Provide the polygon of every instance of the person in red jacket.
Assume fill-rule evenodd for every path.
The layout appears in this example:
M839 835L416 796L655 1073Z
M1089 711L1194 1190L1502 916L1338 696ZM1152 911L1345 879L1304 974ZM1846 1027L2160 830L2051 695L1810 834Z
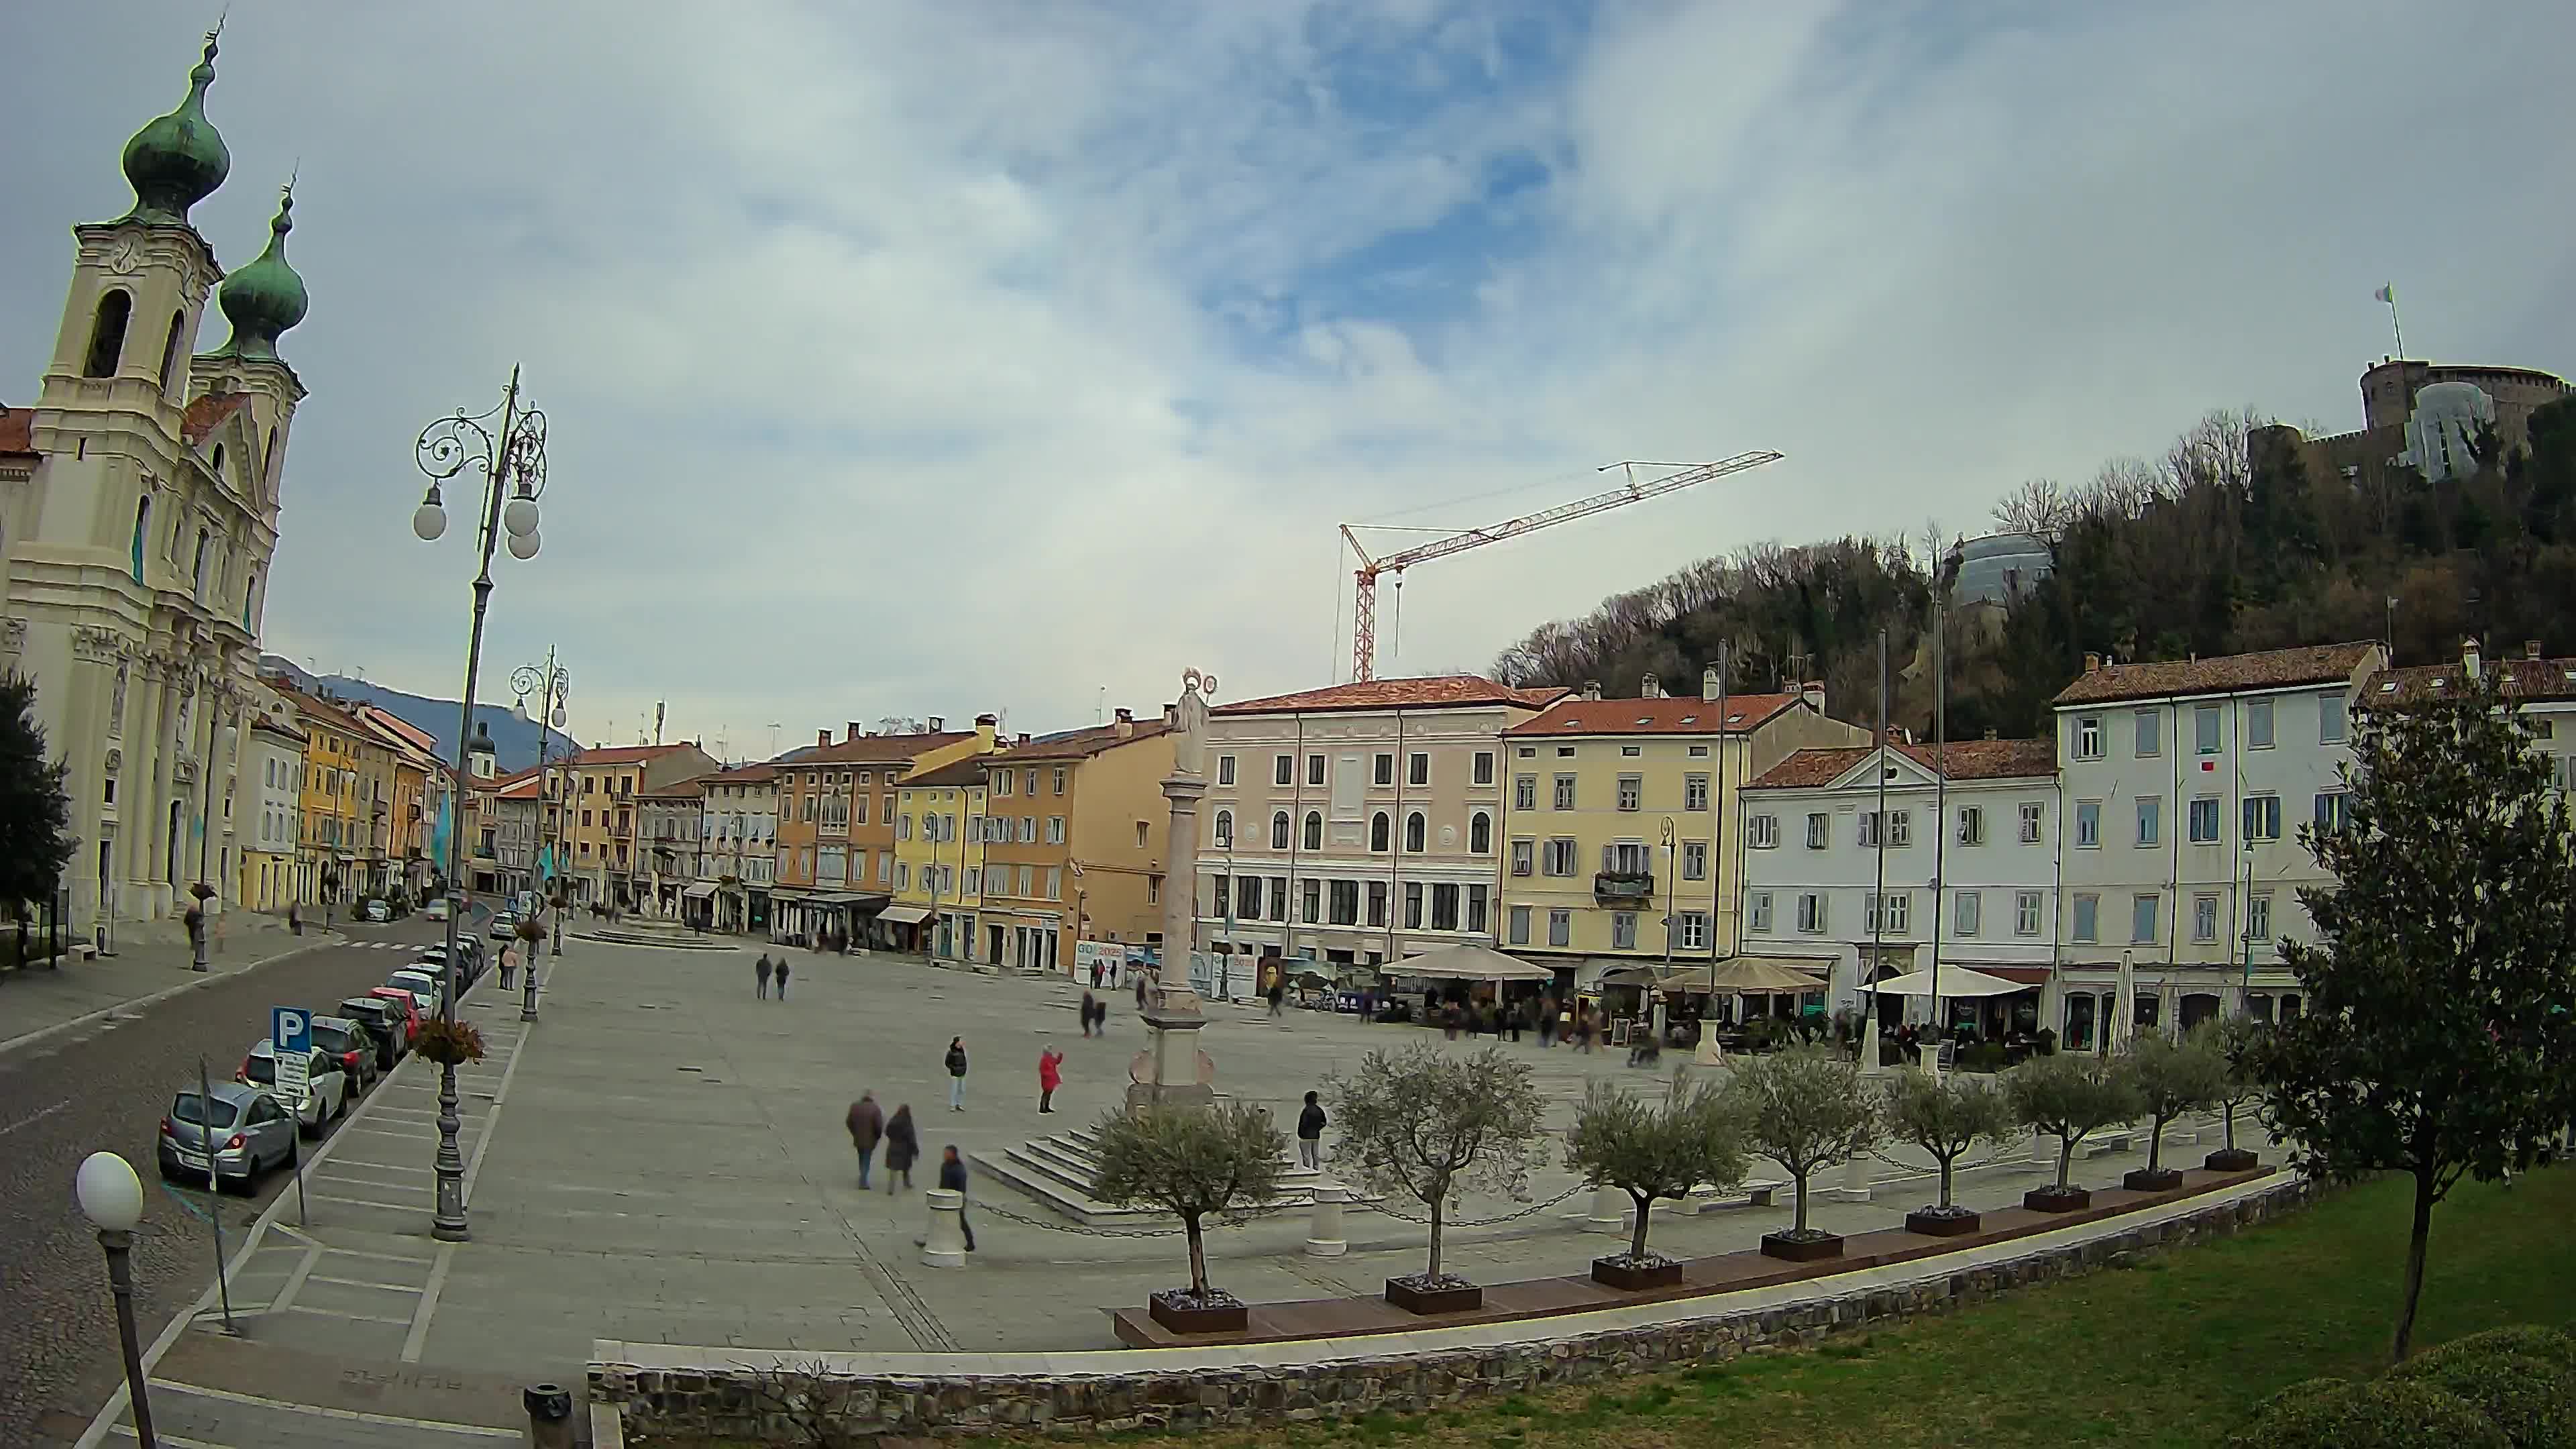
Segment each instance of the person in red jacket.
M1060 1064L1064 1059L1063 1054L1050 1046L1042 1050L1038 1063L1038 1075L1041 1092L1040 1113L1052 1113L1051 1098L1061 1084Z

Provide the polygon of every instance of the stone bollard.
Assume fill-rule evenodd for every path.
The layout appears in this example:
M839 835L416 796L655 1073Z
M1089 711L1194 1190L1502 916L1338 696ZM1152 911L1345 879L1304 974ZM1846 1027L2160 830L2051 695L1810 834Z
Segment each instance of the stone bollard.
M927 1232L922 1247L921 1262L927 1266L946 1268L962 1268L967 1260L961 1217L965 1198L961 1192L945 1189L930 1189L925 1194L930 1214Z
M1314 1188L1310 1230L1304 1249L1306 1255L1328 1257L1343 1255L1349 1250L1343 1227L1344 1206L1351 1198L1350 1188L1336 1183L1320 1183Z
M1873 1160L1865 1154L1854 1158L1846 1164L1840 1186L1826 1191L1825 1195L1830 1201L1867 1202L1873 1200Z
M2031 1137L2030 1161L2034 1168L2053 1177L2057 1146L2051 1135L2034 1127Z
M523 1390L523 1405L529 1417L525 1443L536 1449L572 1449L575 1442L572 1418L573 1403L570 1391L551 1383L540 1383Z
M1615 1234L1625 1231L1633 1202L1629 1194L1623 1189L1608 1185L1597 1186L1590 1211L1583 1226L1583 1231Z

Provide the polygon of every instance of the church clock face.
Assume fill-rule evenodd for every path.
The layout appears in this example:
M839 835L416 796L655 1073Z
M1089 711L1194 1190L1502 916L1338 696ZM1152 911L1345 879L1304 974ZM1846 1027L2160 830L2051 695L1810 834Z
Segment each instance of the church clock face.
M119 240L107 258L108 268L120 275L130 275L140 263L140 249L134 238L128 237Z

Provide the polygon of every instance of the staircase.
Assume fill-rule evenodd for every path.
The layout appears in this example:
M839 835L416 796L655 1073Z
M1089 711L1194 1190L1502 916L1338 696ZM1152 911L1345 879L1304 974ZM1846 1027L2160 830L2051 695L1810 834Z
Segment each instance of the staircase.
M998 1157L977 1153L965 1154L973 1169L1013 1187L1056 1212L1081 1224L1100 1226L1140 1226L1160 1222L1169 1215L1151 1207L1119 1207L1097 1200L1091 1192L1100 1160L1093 1132L1086 1128L1066 1131L1011 1147ZM1273 1210L1311 1207L1314 1187L1333 1178L1292 1164L1282 1169L1279 1192L1265 1206ZM1375 1201L1354 1191L1353 1202Z

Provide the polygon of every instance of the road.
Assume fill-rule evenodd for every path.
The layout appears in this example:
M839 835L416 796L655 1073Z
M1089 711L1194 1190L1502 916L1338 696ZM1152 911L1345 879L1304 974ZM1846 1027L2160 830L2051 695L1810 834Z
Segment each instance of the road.
M194 1086L200 1054L212 1079L228 1081L249 1047L267 1035L270 1010L282 1004L321 1008L375 984L413 955L410 947L443 938L445 925L414 918L391 926L343 925L351 939L218 980L141 1009L132 1017L0 1056L0 1248L0 1439L0 1446L69 1444L121 1379L120 1356L102 1255L71 1194L78 1162L101 1147L125 1154L146 1183L146 1213L132 1245L139 1333L147 1344L210 1280L216 1256L206 1194L159 1182L154 1165L158 1120L174 1092ZM253 1195L215 1200L229 1250L278 1191L292 1191L290 1174L275 1173Z

